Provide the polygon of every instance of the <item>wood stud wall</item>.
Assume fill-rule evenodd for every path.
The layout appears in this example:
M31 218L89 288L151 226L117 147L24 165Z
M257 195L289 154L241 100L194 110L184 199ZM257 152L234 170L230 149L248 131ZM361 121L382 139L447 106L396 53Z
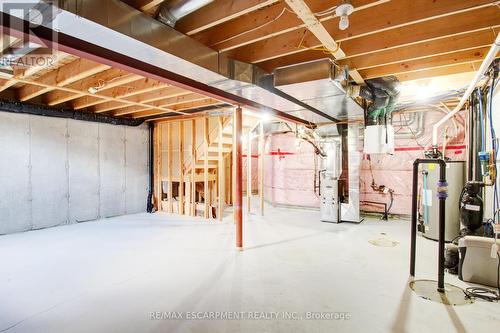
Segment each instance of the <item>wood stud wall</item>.
M197 216L197 207L203 210L202 217L209 219L213 218L212 211L216 206L216 219L222 221L225 206L234 204L234 172L233 149L228 151L228 146L234 147L234 133L231 138L233 142L229 144L226 127L234 129L233 118L218 116L214 122L207 116L186 120L176 120L159 122L155 124L154 146L155 156L154 182L155 186L154 201L157 210L184 215ZM261 215L263 212L262 206L264 198L263 185L263 126L254 118L247 118L252 122L243 126L248 132L242 135L249 139L249 145L254 138L250 135L251 130L260 129L258 138L259 170L259 194ZM248 174L249 181L247 193L251 195L251 160L252 152L250 147L247 154L249 163ZM247 202L248 206L250 202L249 196ZM200 137L202 142L197 142ZM162 192L165 187L166 193Z

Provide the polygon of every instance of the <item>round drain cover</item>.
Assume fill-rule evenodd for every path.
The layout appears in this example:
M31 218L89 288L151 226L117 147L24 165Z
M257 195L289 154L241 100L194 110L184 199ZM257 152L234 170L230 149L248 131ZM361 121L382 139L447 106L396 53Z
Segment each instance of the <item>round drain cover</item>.
M370 243L373 245L381 247L394 247L398 245L399 243L399 242L383 238L379 238L374 240L369 240L369 244Z
M437 291L437 281L429 280L416 280L409 283L410 288L420 297L428 300L448 305L462 305L474 303L472 299L467 297L462 289L456 286L449 284L445 283L445 292L441 293Z

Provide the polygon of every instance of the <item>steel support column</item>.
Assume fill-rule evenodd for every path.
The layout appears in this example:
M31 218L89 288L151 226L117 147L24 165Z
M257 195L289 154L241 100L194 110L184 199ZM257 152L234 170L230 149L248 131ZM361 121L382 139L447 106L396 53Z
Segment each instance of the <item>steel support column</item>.
M242 223L242 206L243 202L242 189L243 184L242 183L242 109L239 107L234 110L234 135L233 140L235 147L234 165L235 167L235 190L233 203L235 226L236 224L236 246L238 250L243 250Z

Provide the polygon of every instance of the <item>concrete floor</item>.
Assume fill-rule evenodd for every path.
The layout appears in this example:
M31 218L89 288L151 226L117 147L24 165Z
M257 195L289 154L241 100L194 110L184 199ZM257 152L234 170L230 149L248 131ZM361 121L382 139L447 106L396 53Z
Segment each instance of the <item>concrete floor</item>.
M500 326L500 304L479 301L471 305L451 307L417 298L408 288L409 226L407 221L383 221L368 219L360 225L319 223L318 212L268 207L265 220L253 214L246 221L244 232L245 252L234 251L234 226L227 217L225 223L213 223L176 216L139 214L0 237L0 332L302 332L495 332ZM244 312L245 320L163 320L165 312L211 311ZM420 278L436 278L436 243L419 238L417 272ZM284 320L284 314L294 318L305 317L307 312L348 313L349 320ZM368 242L379 238L400 242L396 247L377 247ZM447 282L462 286L467 285L447 274ZM160 312L158 319L151 319L151 312ZM249 320L250 312L261 320ZM278 319L263 318L277 315ZM188 313L180 313L186 319ZM210 315L203 312L199 316Z

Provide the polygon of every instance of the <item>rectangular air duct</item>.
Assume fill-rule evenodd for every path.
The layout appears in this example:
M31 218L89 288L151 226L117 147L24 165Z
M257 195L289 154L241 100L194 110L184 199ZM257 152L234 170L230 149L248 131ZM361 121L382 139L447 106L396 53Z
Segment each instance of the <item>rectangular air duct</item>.
M346 92L347 88L343 84L344 77L341 70L329 59L322 59L322 60L295 65L277 69L274 76L274 84L276 88L297 99L331 116L341 120L354 120L363 118L363 109L355 100L348 96ZM313 122L318 122L325 121L314 115ZM304 111L293 112L297 116L303 116Z

